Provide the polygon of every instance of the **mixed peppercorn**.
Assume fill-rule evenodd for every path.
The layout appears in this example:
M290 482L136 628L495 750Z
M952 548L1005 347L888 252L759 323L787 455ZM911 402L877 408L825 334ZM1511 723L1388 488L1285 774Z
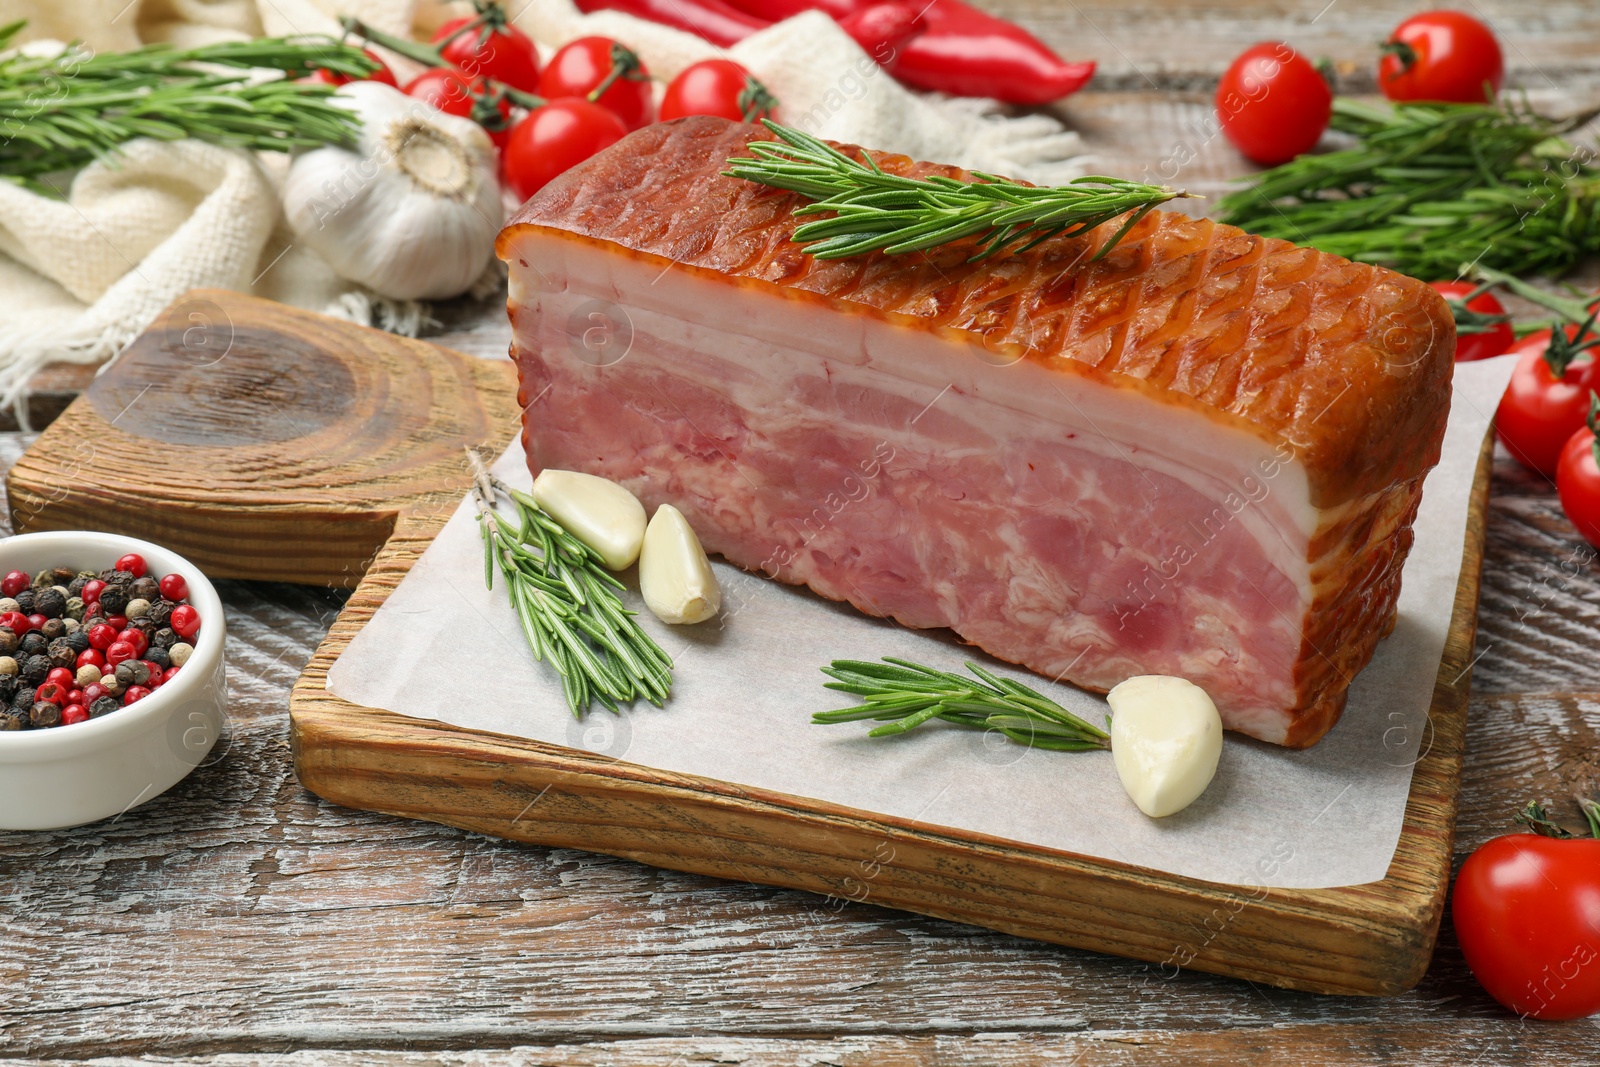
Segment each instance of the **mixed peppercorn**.
M202 621L197 610L187 603L188 587L182 575L148 576L145 559L135 553L121 557L114 567L97 573L61 567L45 569L33 576L14 570L0 579L0 731L49 728L70 725L102 716L139 701L175 677L192 654Z

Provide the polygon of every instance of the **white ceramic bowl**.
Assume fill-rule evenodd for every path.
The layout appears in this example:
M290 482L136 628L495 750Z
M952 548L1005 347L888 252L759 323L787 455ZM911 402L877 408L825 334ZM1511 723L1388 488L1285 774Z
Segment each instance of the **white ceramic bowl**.
M16 569L32 574L51 565L98 571L111 567L120 556L134 551L145 557L150 575L182 574L188 586L188 601L200 612L202 623L190 658L175 678L135 704L86 722L42 730L0 731L0 829L24 830L72 827L116 816L165 792L203 762L221 733L227 700L223 652L225 632L223 608L214 587L193 563L159 546L132 538L92 532L50 532L13 536L0 542L0 574Z

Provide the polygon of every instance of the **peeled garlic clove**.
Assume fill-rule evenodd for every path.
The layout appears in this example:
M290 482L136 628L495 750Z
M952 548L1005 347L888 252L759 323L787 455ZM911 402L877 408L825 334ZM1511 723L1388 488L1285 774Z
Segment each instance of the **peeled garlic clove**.
M641 593L646 604L657 617L668 624L690 624L704 621L716 615L721 605L720 590L707 557L696 535L680 511L669 505L660 505L645 531L639 571Z
M1214 703L1201 688L1179 677L1150 675L1129 678L1112 689L1107 698L1113 713L1111 732L1112 755L1122 785L1141 811L1152 817L1163 817L1182 810L1202 794L1216 773L1222 746L1222 724Z
M605 566L613 570L622 570L632 565L639 557L646 529L646 515L643 506L632 493L620 485L605 478L573 471L545 469L536 477L532 489L533 500L574 537L597 552Z

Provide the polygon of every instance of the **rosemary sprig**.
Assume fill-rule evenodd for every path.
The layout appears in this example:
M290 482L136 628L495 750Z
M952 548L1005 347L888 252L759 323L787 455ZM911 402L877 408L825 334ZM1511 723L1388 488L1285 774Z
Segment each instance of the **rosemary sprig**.
M750 142L751 157L731 157L726 175L801 194L815 201L795 211L797 215L833 214L830 218L803 224L792 235L796 242L809 242L805 251L818 259L837 259L880 250L892 254L923 250L981 234L972 262L1002 251L1024 252L1058 233L1072 238L1126 214L1126 221L1099 249L1094 259L1104 256L1144 215L1160 204L1192 194L1112 177L1089 176L1058 187L1034 187L977 171L978 182L963 182L941 176L915 179L884 172L869 155L861 164L813 136L765 119L763 124L781 140Z
M172 141L192 137L218 144L258 150L288 151L350 141L358 127L355 115L327 100L334 87L291 80L316 67L356 77L370 72L375 66L359 49L324 38L267 38L182 49L157 44L122 53L96 54L76 43L54 56L13 55L0 60L0 175L33 186L44 175L75 169L114 151L116 147L139 136ZM18 21L0 28L0 52L10 47L26 23ZM284 77L261 81L260 68L284 71Z
M936 718L964 727L999 731L1009 739L1038 748L1062 751L1110 749L1110 734L1071 713L1032 688L994 675L969 661L966 666L978 680L934 669L898 658L886 657L880 662L836 660L821 671L835 680L824 687L866 698L861 705L814 714L813 723L832 724L869 719L887 723L868 732L873 737L903 734Z
M474 471L474 492L485 550L485 583L492 590L497 569L501 575L535 659L549 661L562 679L564 695L575 717L581 717L595 700L614 712L640 697L659 707L670 693L672 660L636 622L634 612L624 607L616 592L624 587L601 563L598 554L565 531L527 495L490 476L476 452L468 452ZM496 506L502 496L510 502L517 521L508 520Z
M1527 272L1559 272L1600 249L1600 177L1561 137L1593 116L1581 115L1559 121L1547 119L1516 103L1492 105L1400 104L1389 109L1340 98L1334 104L1332 127L1357 138L1356 146L1323 154L1308 154L1248 179L1249 186L1227 195L1218 206L1222 220L1260 234L1304 244L1351 259L1380 264L1422 278L1451 278L1463 261Z

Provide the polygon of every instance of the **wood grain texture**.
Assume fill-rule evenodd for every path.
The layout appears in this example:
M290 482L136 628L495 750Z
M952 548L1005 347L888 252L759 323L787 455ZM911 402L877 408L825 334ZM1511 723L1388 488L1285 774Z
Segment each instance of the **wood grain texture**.
M1151 966L859 903L824 909L817 895L678 873L596 854L534 846L331 806L294 780L284 712L295 677L339 609L343 595L309 588L224 581L232 705L223 754L163 797L110 824L45 835L0 832L0 1058L0 1064L108 1056L189 1064L615 1064L621 1067L702 1064L1292 1064L1313 1067L1591 1064L1600 1035L1593 1023L1530 1025L1505 1015L1472 982L1446 920L1429 972L1412 992L1381 1000L1301 994L1188 971L1163 981ZM1501 451L1496 457L1455 861L1489 837L1515 829L1508 816L1531 797L1551 803L1573 823L1572 795L1592 772L1600 721L1600 658L1594 654L1600 571L1584 562L1553 600L1544 591L1580 543L1548 487L1535 484ZM1132 174L1181 140L1236 43L1286 36L1310 51L1336 35L1350 57L1415 7L1363 4L1365 26L1338 26L1346 0L1312 22L1323 3L978 0L1024 18L1063 51L1100 58L1103 72L1142 91L1080 93L1060 109L1115 172ZM1537 36L1594 65L1592 5L1500 3L1518 21L1513 76L1543 54ZM442 343L473 355L502 355L510 333L497 300L440 310ZM1220 146L1181 176L1219 182L1243 167ZM32 436L0 432L0 470L10 465ZM1591 81L1593 66L1573 70L1576 89Z
M1062 944L1127 955L1171 973L1185 966L1285 987L1333 993L1394 994L1414 986L1427 967L1443 907L1461 759L1491 451L1486 446L1472 507L1466 556L1424 751L1415 771L1404 829L1389 874L1381 883L1336 889L1254 892L850 810L824 803L620 762L606 755L466 730L354 706L325 692L326 671L405 575L432 535L425 527L398 534L382 552L301 677L291 701L291 730L298 774L309 789L336 803L433 821L532 843L587 849L680 870L820 892L832 901L864 900Z
M1600 1033L1591 1023L1527 1025L1503 1014L1471 980L1446 922L1430 971L1415 990L1387 999L1314 996L1186 971L1169 979L1152 966L863 904L830 904L815 894L677 873L579 850L540 847L329 805L295 783L283 710L301 666L338 611L344 595L310 588L225 581L231 718L217 759L161 798L113 822L50 835L0 832L0 1058L166 1055L187 1063L605 1063L641 1065L720 1063L1063 1064L1262 1064L1573 1065L1591 1061ZM1532 794L1572 808L1559 770L1592 753L1600 695L1581 698L1474 696L1456 856L1512 826L1508 816ZM1484 591L1540 549L1497 536L1516 469L1502 452L1497 458ZM28 438L0 433L0 468L12 461ZM1600 578L1586 568L1574 595L1600 599ZM1477 665L1478 686L1496 688L1487 657ZM1499 662L1518 664L1518 649L1507 646Z
M288 579L353 588L404 515L452 505L467 484L463 447L504 448L515 416L513 373L508 364L470 358L444 349L230 292L197 290L180 299L57 419L7 476L12 520L19 533L56 529L109 529L159 542L185 555L215 577ZM158 484L164 506L151 505Z

